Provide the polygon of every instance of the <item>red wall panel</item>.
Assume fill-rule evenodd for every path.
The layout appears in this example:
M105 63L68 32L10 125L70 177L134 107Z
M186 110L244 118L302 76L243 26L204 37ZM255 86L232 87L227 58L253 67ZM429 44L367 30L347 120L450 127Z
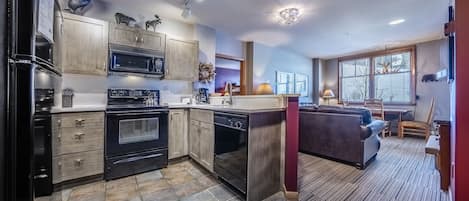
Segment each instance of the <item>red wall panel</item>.
M455 148L454 186L452 186L453 197L453 201L465 201L469 200L469 86L469 16L469 0L455 0L456 16L456 80L455 85L456 89L455 93L456 97L455 114Z

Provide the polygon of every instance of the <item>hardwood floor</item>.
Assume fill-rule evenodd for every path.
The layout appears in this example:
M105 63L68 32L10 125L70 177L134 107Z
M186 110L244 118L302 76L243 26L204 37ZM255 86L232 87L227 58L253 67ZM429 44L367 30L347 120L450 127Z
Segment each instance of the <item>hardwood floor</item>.
M438 171L435 168L433 155L426 155L424 150L425 144L424 139L407 137L403 139L395 137L387 137L382 140L382 145L375 161L368 166L365 170L359 170L352 166L301 153L299 155L299 175L300 201L307 201L325 200L330 201L388 201L449 201L447 192L440 191L440 180Z

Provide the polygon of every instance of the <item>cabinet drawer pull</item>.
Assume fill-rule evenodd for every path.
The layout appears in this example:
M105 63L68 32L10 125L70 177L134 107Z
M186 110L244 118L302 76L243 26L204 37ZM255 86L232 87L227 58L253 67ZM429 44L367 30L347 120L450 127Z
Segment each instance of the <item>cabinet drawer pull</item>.
M75 166L79 167L82 166L84 160L82 159L75 159L74 162Z
M58 134L57 137L57 141L60 142L61 142L61 136L62 138L61 134Z
M57 120L57 123L58 127L61 127L61 122L62 124L61 120Z
M85 134L86 133L76 133L75 135L75 139L79 141L79 140L83 140L82 139Z
M60 170L61 170L62 166L62 162L58 162L57 165Z
M85 121L84 119L77 119L75 120L76 126L83 126L83 125Z

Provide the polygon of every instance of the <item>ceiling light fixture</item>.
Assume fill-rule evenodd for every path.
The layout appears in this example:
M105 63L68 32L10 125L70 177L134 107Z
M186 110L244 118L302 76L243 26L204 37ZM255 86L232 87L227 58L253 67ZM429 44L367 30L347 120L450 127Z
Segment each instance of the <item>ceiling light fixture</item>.
M287 8L285 9L280 11L279 14L282 23L287 25L291 25L297 23L299 20L301 14L299 9L297 8Z
M183 11L181 15L182 17L186 19L190 17L192 14L192 9L191 11L192 5L192 0L185 0L184 5Z
M389 21L389 25L395 25L400 24L406 21L405 19L396 19L398 20L394 20L390 22Z

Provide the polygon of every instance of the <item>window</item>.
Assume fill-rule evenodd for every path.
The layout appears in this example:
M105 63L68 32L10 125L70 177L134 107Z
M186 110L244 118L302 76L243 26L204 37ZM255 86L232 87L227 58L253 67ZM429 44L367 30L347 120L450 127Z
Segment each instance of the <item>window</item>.
M390 53L372 54L350 59L341 59L339 63L340 97L340 101L357 102L363 102L364 99L373 98L382 99L385 103L392 104L411 104L415 103L415 80L412 76L414 71L414 48L408 48L404 50L392 51Z
M307 75L300 74L298 73L293 73L277 71L276 93L277 94L300 94L301 97L305 97L308 96L308 79Z

